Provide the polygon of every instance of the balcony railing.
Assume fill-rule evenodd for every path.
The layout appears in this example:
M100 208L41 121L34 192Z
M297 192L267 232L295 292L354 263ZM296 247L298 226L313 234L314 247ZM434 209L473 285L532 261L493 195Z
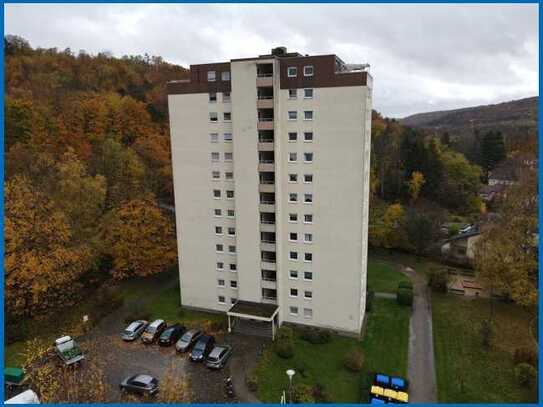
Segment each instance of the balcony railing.
M275 277L264 277L263 275L262 280L262 281L275 282L277 281Z
M261 261L267 263L276 263L276 259L268 258L270 259L262 258Z
M257 77L261 78L272 77L273 75L273 73L257 73Z
M258 100L269 100L273 99L273 95L258 95Z
M260 184L272 185L275 184L275 181L273 180L260 179Z
M260 143L273 143L274 141L274 139L272 138L260 138L258 139Z
M260 223L263 224L267 224L274 225L276 224L275 220L263 220L261 219Z
M259 159L259 163L264 164L269 164L274 163L274 160L266 159Z
M275 244L276 242L276 240L272 240L262 239L261 240L262 243L266 243Z
M273 200L261 199L260 202L262 204L273 205L275 204L275 200Z
M258 117L258 121L263 122L271 122L273 121L273 117Z

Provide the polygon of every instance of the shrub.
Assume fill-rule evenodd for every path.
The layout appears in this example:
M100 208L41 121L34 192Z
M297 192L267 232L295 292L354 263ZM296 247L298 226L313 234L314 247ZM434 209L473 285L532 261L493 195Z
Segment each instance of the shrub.
M291 392L292 402L297 404L314 403L315 401L313 394L313 388L306 384L297 384L292 386ZM288 396L287 399L288 401Z
M488 320L483 320L481 323L480 331L482 338L482 343L484 347L488 348L492 345L492 341L494 336L495 330L495 328L492 322Z
M528 387L532 387L536 384L537 370L533 366L527 363L518 363L515 368L515 376L518 382L522 386Z
M306 328L302 331L301 338L304 340L309 342L313 344L323 344L327 343L331 341L331 334L329 331L315 328Z
M409 289L403 288L399 288L397 291L397 301L400 305L411 306L412 306L413 300L413 291Z
M537 366L538 362L538 354L537 349L528 347L522 347L516 349L514 353L514 360L515 364L526 363L533 366Z
M364 359L362 351L359 349L354 349L347 354L344 360L344 367L349 370L353 372L359 372L362 368Z
M275 347L274 348L277 355L282 358L287 359L292 358L294 355L294 346L293 341L287 340L282 340L275 343Z
M404 281L400 281L398 285L398 289L404 288L407 289L413 290L413 285L411 281L407 281L408 280Z
M454 224L450 226L448 230L448 236L451 237L455 236L459 234L460 228L458 225L459 224Z
M374 297L375 295L374 291L370 290L366 292L366 304L365 308L366 312L371 312L373 304Z
M249 390L254 393L258 390L258 376L255 371L252 371L246 375L246 384Z
M371 373L363 374L365 373L361 374L360 388L361 394L360 403L364 404L368 404L369 402L369 397L370 391L372 384L372 375Z
M325 386L318 382L312 387L312 394L313 398L316 403L325 403L330 402L330 396L326 390Z
M433 291L447 293L448 278L448 274L447 270L441 269L431 269L429 275L428 284L432 289Z
M293 341L295 336L293 328L283 325L278 330L276 334L275 339L277 341L287 340L291 340Z

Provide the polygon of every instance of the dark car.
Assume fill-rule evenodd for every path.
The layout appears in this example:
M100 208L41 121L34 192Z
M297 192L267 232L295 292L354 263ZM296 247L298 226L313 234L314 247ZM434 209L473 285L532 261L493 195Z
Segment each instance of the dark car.
M138 320L129 324L127 328L121 333L121 338L125 341L132 341L136 339L140 336L147 326L148 322L144 320Z
M125 379L121 382L120 387L121 391L131 392L132 393L145 394L152 395L157 393L159 388L158 385L158 379L146 374L139 374L137 375L131 376Z
M157 319L147 326L141 337L142 341L145 343L153 343L162 333L167 327L165 321L161 319Z
M185 327L179 324L174 324L165 329L160 336L158 341L159 345L164 346L169 346L177 342L181 336L185 333L186 329Z
M195 329L191 329L183 334L181 338L177 341L176 346L176 350L180 352L187 352L191 347L203 334L202 330Z
M228 345L220 345L214 347L207 357L206 362L206 366L210 368L220 369L225 365L232 353L232 347Z
M214 337L210 335L202 335L197 341L192 348L190 356L191 360L195 362L199 362L204 361L214 347L215 341Z

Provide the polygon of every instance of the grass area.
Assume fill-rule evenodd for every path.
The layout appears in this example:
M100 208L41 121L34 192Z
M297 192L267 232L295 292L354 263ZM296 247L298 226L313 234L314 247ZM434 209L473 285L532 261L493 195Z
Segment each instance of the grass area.
M266 351L257 368L258 383L258 398L264 402L279 402L281 393L289 385L285 371L290 368L295 369L297 373L294 378L294 383L302 383L312 385L319 383L323 385L330 397L330 402L341 403L359 403L361 396L361 374L377 370L391 374L406 375L410 308L398 306L395 301L387 299L375 299L372 312L368 314L369 319L365 336L362 342L355 339L334 335L330 343L313 345L297 337L295 343L295 353L292 359L283 359L276 355L271 348ZM351 350L359 347L364 353L364 368L362 373L354 373L346 369L343 365L344 358Z
M537 402L537 393L519 386L515 380L513 354L517 347L534 345L529 329L531 321L529 316L521 307L496 301L494 315L496 326L496 334L492 349L483 349L480 331L481 322L489 316L489 299L468 299L451 295L434 294L432 298L433 320L433 330L439 403L516 403Z
M398 284L402 281L410 281L406 276L395 269L394 265L376 260L368 260L367 279L367 289L376 292L380 292L395 293L398 287Z

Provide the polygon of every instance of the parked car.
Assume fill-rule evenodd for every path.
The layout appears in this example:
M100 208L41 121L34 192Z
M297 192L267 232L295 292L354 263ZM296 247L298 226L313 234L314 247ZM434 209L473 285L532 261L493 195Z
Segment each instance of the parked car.
M128 377L121 382L120 387L121 391L131 392L132 393L152 395L157 393L159 389L159 383L157 379L149 375L143 374L139 374Z
M186 329L185 327L179 324L174 324L165 329L160 336L158 341L159 345L165 346L169 346L177 342L181 336L185 333Z
M187 352L194 344L203 334L202 330L196 329L191 329L183 334L181 338L177 341L176 346L176 350L180 352Z
M209 354L213 348L215 343L215 338L210 335L202 335L197 341L194 345L191 351L190 357L192 361L196 362L200 362L205 360L205 359Z
M472 230L473 226L474 225L467 224L469 225L466 225L459 230L459 233L463 234L466 233L470 232Z
M206 359L206 366L210 368L220 369L225 365L232 353L232 347L228 345L218 345L220 346L215 346L209 354Z
M141 335L148 325L148 322L144 320L138 320L129 324L121 334L121 338L125 341L132 341L136 339Z
M81 350L75 340L74 340L69 336L64 336L55 340L55 349L57 354L62 361L67 365L71 365L79 362L85 358Z
M153 343L162 333L167 327L166 322L161 319L157 319L147 326L141 337L142 341L145 343Z

